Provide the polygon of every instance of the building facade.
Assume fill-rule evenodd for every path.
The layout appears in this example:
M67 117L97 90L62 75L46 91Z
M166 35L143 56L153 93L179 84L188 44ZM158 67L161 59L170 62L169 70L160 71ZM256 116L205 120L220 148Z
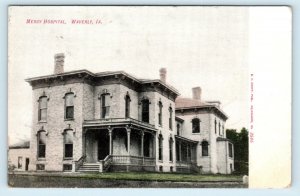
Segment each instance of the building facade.
M26 80L33 88L33 116L30 146L30 158L29 171L71 171L75 172L96 171L102 172L107 171L150 171L175 172L230 173L234 170L233 159L233 144L226 138L225 123L227 117L220 107L219 102L200 102L201 91L199 87L193 89L194 98L192 99L178 97L180 93L173 87L166 83L166 71L163 67L160 71L160 79L150 80L136 78L122 71L94 73L84 70L64 72L64 54L57 54L55 57L54 74L46 76L31 78Z

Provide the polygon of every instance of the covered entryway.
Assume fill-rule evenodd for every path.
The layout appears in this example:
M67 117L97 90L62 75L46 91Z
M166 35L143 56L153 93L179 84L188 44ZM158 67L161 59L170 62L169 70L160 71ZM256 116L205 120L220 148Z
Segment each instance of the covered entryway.
M86 152L85 151L86 156L86 162L91 163L95 163L100 161L98 160L104 160L107 155L109 155L109 134L107 129L101 129L97 130L91 130L86 132L85 138L85 142L86 148L85 146Z

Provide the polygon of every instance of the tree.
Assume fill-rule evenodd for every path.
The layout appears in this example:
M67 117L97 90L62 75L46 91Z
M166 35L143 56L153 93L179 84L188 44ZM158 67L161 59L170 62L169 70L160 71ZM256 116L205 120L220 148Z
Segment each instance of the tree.
M227 129L226 132L227 138L231 140L233 142L234 146L234 156L235 172L238 174L248 174L248 157L249 153L248 142L248 134L249 134L246 128L242 128L240 132L238 132L234 129Z

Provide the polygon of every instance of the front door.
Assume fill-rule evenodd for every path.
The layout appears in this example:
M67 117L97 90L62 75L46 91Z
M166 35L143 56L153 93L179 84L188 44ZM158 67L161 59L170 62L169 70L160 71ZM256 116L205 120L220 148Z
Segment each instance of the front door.
M25 165L25 171L28 171L29 163L29 158L26 158Z

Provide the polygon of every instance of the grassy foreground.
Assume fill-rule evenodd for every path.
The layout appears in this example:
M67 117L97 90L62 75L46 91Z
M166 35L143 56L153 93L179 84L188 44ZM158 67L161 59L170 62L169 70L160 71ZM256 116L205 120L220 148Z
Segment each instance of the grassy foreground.
M80 178L99 179L121 180L127 180L148 181L162 181L183 182L217 182L221 181L223 182L242 181L242 177L241 176L231 175L211 175L189 174L183 174L173 173L175 174L167 173L142 173L128 172L124 173L118 172L114 172L116 173L111 173L91 174L81 175Z

